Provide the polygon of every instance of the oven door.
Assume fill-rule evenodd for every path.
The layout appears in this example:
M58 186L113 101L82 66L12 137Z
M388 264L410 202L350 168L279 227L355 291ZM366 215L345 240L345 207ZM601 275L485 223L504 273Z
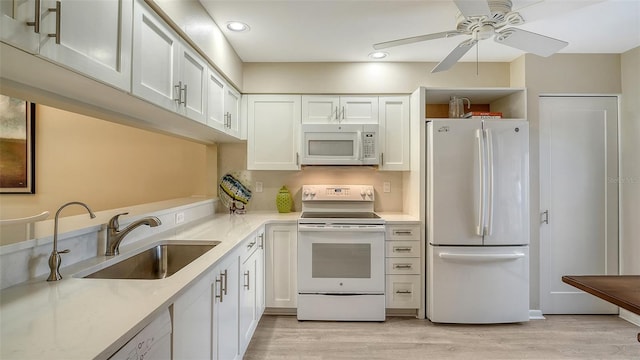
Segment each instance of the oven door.
M385 229L384 225L324 225L298 224L298 293L303 294L383 294L385 285L384 270L384 239Z

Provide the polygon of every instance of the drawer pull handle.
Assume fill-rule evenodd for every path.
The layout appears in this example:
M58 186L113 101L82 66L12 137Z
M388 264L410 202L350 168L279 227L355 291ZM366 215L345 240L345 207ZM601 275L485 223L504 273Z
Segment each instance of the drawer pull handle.
M394 247L393 251L396 252L409 252L413 249L410 247Z
M411 269L412 267L412 265L410 264L395 264L394 267L396 269Z
M219 284L219 289L218 294L215 295L215 298L219 299L221 303L222 301L223 303L223 290L222 279L222 275L220 278L216 278L215 283L218 284Z
M251 249L256 243L255 241L253 242L252 242L247 245L247 249Z
M396 294L412 294L412 291L408 290L398 290L397 289Z
M244 287L248 290L250 290L250 283L249 285L250 279L250 272L247 270L244 274L246 282L245 281Z
M412 233L412 231L408 230L395 230L394 233L396 235L411 235Z

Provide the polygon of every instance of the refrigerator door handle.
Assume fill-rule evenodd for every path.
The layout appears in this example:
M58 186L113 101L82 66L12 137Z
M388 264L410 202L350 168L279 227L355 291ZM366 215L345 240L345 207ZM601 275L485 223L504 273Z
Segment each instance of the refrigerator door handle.
M484 142L482 130L478 129L476 132L476 139L478 150L479 182L478 180L479 190L479 197L480 195L478 210L478 216L476 226L476 234L479 236L483 236L484 231L485 215L485 185L485 181L484 146Z
M493 210L494 184L494 156L493 147L492 134L490 129L484 129L487 153L486 161L487 180L488 184L486 198L488 206L487 208L486 225L484 229L484 235L492 235L494 208Z
M479 262L492 261L502 261L515 260L523 258L526 256L524 253L499 253L493 254L489 253L483 254L457 253L446 253L442 252L438 256L443 259L454 260L459 260Z

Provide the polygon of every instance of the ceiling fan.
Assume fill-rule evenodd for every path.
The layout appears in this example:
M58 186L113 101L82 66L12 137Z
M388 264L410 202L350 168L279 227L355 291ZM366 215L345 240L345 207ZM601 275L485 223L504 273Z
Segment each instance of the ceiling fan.
M569 44L567 42L513 27L504 28L509 25L515 26L524 24L525 20L518 12L512 11L512 0L453 0L460 12L457 18L457 26L456 30L441 32L373 44L374 49L381 49L424 41L463 35L470 35L470 38L462 42L447 55L431 72L433 73L448 70L474 46L480 41L493 37L496 42L531 53L545 57L552 55Z

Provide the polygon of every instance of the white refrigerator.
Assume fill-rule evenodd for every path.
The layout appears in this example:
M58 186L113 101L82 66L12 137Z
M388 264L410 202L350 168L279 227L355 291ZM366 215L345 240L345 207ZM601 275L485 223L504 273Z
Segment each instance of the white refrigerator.
M426 229L427 251L427 316L432 322L473 324L519 322L529 321L529 134L527 121L499 119L441 119L428 122L426 128Z

